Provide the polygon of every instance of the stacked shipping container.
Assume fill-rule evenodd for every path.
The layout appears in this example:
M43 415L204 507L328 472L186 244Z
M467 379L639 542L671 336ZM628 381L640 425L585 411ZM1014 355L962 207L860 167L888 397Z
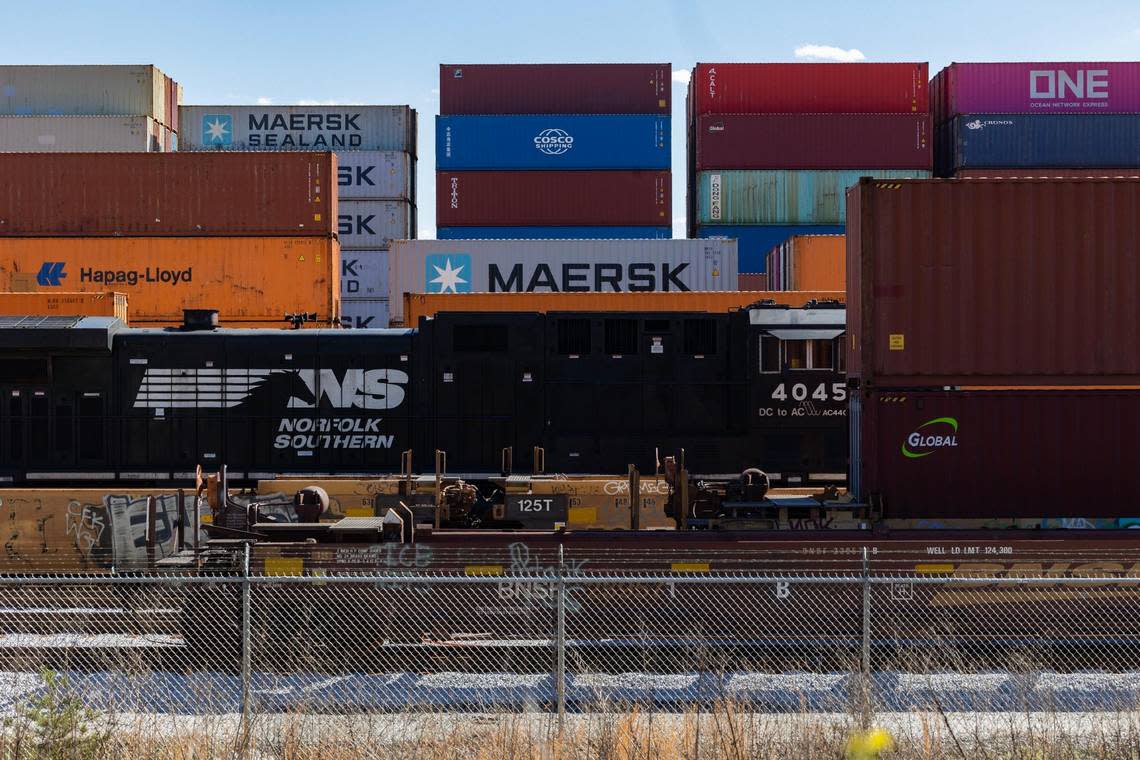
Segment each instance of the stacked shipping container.
M690 79L687 101L688 139L688 216L690 237L736 237L740 242L740 272L764 273L768 250L796 234L842 234L845 190L862 176L909 178L930 176L932 160L926 63L855 64L697 64Z
M388 250L392 240L416 237L416 111L404 106L189 106L182 108L182 121L187 127L182 149L228 151L332 150L337 154L339 207L337 230L341 252L340 269L342 324L346 327L387 327L389 315L388 289L386 280Z
M1057 170L1083 170L1085 176L1111 176L1136 173L1140 160L1140 63L1074 62L1040 62L1032 63L953 63L934 77L930 86L936 136L936 167L940 176L992 176L989 170L1014 171L1023 176L1053 176Z
M768 253L766 267L769 288L774 291L841 291L845 289L845 268L846 260L845 239L844 235L802 235L792 237L774 248Z
M163 152L176 150L179 130L178 111L182 88L154 65L47 66L28 65L2 65L0 69L0 152L25 151L43 152L106 151Z
M670 238L670 66L666 64L541 64L537 65L440 65L440 113L436 125L437 187L437 225L440 239L599 238Z
M848 342L847 372L851 385L851 488L863 498L880 499L885 515L893 518L1022 517L1132 514L1135 473L1140 465L1135 426L1140 417L1140 364L1136 325L1140 323L1140 261L1135 242L1140 236L1140 181L1133 179L966 179L883 183L867 179L849 192L847 250Z
M330 325L338 314L338 255L334 224L338 202L330 190L337 173L333 154L279 152L271 154L130 154L84 153L0 154L0 291L55 293L69 291L96 293L114 289L128 295L132 324L171 325L181 324L183 308L218 308L223 325L283 326L286 314L316 314L316 325Z

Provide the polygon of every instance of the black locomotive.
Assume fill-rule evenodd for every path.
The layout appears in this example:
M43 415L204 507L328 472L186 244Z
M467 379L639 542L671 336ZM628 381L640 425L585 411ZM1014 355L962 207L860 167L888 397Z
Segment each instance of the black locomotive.
M846 469L846 389L843 370L844 309L837 304L811 304L801 310L762 304L732 313L450 313L423 320L417 329L343 331L321 330L132 329L111 318L3 318L0 325L0 476L10 483L163 482L188 480L199 464L209 470L227 464L233 480L250 480L288 473L344 475L400 472L403 453L411 450L415 470L433 470L436 450L446 451L449 473L498 474L505 470L623 474L631 464L652 472L662 457L684 451L690 472L722 476L760 467L783 483L841 479Z

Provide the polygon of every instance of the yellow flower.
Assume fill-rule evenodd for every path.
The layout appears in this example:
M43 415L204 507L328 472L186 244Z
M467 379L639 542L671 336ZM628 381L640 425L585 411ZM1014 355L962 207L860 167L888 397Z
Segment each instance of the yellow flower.
M879 757L882 752L893 749L894 745L893 739L887 731L878 728L854 734L848 742L847 751L847 757L853 760L872 760Z

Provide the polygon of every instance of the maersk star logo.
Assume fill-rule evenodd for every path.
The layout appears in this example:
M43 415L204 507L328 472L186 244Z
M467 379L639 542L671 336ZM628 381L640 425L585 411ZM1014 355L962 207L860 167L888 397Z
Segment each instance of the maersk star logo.
M460 293L472 291L471 274L471 257L466 254L434 254L427 257L426 262L425 291L431 293Z
M232 116L223 114L205 114L203 118L203 143L207 145L231 145L233 140L233 123Z

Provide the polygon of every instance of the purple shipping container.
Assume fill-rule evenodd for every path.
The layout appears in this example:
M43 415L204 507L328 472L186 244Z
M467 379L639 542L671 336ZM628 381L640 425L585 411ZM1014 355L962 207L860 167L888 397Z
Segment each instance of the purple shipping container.
M1012 113L1140 113L1140 62L1023 62L1019 63L954 63L942 70L931 82L931 104L937 124L963 114Z

